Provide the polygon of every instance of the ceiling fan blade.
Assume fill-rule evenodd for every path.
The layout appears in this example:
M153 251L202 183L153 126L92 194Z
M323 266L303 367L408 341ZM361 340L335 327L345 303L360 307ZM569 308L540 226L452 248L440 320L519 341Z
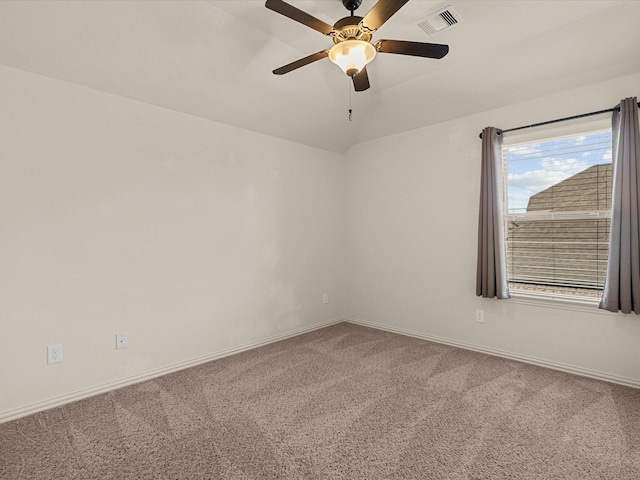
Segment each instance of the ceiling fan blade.
M323 50L303 58L272 71L277 75L282 75L309 64L322 59L328 56L329 50Z
M293 6L281 0L267 0L265 4L266 8L270 9L287 17L293 20L303 24L326 35L330 35L334 30L332 26Z
M353 80L354 88L356 92L364 91L370 88L369 78L367 72L366 65L359 73L352 78Z
M381 40L375 43L375 46L378 52L408 55L438 59L442 58L448 53L449 49L448 45L427 43L396 40Z
M361 30L367 33L373 33L378 29L393 15L405 4L410 0L379 0L360 22L359 26Z

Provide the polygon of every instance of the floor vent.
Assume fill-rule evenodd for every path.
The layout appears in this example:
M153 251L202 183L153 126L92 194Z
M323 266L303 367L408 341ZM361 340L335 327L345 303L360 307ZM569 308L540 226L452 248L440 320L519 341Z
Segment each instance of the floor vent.
M451 27L463 22L463 20L459 13L451 6L449 6L429 16L417 23L417 26L423 30L428 35L432 35L443 30Z

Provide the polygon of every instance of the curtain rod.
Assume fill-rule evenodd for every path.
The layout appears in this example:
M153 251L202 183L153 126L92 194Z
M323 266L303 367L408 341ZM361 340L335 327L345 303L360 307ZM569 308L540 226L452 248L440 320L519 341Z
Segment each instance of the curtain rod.
M608 109L576 115L543 122L502 130L498 130L497 134L500 135L500 134L519 130L529 128L541 126L565 121L596 115L605 113L609 112L620 111L620 105L612 108ZM482 131L479 135L479 138L482 139ZM637 103L638 107L640 107L640 102Z

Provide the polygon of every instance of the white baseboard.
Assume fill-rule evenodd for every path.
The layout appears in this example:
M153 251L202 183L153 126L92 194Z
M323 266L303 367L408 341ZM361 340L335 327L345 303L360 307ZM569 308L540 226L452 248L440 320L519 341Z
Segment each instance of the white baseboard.
M604 381L640 389L640 380L618 376L616 375L557 362L528 356L506 351L476 345L408 330L370 322L358 319L354 319L343 317L343 321L394 333L405 335L447 345L505 358L548 368L582 376Z
M0 423L9 421L62 405L144 381L211 361L272 343L296 336L342 322L341 317L329 321L298 329L282 334L271 336L263 340L217 352L139 374L67 394L6 411L0 413Z
M316 330L341 322L346 322L422 339L434 342L514 360L618 384L640 389L640 380L628 378L562 363L490 348L386 325L379 324L358 319L343 317L318 324L298 329L282 334L272 336L260 341L221 351L118 380L78 391L0 413L0 423L6 422L52 408L110 391L198 365L221 358Z

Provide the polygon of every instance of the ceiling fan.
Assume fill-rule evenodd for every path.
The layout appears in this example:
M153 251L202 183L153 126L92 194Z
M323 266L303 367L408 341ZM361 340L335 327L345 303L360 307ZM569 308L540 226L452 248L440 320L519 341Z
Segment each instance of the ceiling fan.
M377 52L407 55L437 59L444 57L449 51L448 45L396 40L379 40L374 44L370 43L374 33L409 0L379 0L364 17L355 16L354 12L361 4L363 0L342 0L343 5L352 14L339 20L332 26L305 12L281 0L265 0L267 8L305 25L333 39L334 47L317 52L274 70L274 74L281 75L327 57L352 78L355 91L366 91L370 86L366 65L373 60Z

